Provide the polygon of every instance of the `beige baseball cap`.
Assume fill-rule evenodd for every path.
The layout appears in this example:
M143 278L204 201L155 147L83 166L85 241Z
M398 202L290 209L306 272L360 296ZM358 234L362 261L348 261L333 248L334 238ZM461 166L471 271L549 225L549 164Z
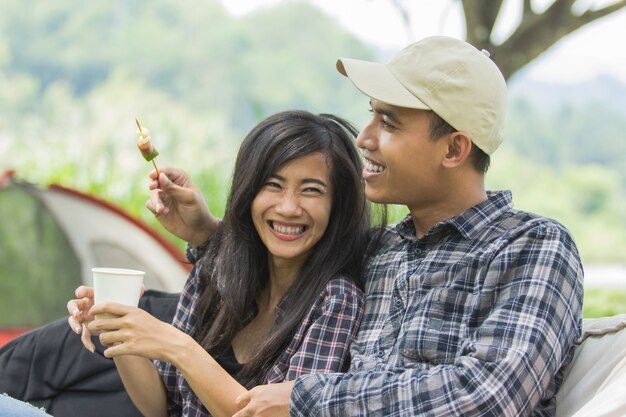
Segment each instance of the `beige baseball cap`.
M345 58L340 58L337 62L337 68L340 73L350 78L354 85L367 96L385 103L401 107L430 110L436 113L457 130L468 133L473 142L487 154L492 154L503 141L503 133L507 103L507 88L503 75L485 50L480 51L465 41L445 36L432 36L414 43L403 49L391 60L385 64Z

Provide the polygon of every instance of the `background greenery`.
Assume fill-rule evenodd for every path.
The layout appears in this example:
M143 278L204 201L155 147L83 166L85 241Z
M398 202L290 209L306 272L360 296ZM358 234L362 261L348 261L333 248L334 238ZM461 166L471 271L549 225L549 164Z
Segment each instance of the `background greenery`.
M277 111L294 108L337 113L360 125L368 119L368 100L333 68L337 56L348 56L364 59L383 59L391 53L368 46L338 26L336 22L305 2L287 3L238 18L229 17L216 0L177 2L165 0L122 0L103 2L4 0L0 3L0 170L15 168L19 177L40 185L55 182L106 198L161 230L144 206L147 196L147 175L151 169L135 150L135 116L153 132L153 142L159 151L158 164L184 167L204 191L210 208L219 217L222 213L235 152L245 133L261 119ZM626 131L626 86L612 79L599 79L573 86L541 85L526 79L522 70L510 81L511 97L505 143L495 156L488 178L488 187L512 189L517 207L557 218L573 232L585 263L623 263L626 258L626 166L623 162L626 146L622 132ZM612 311L626 311L625 297L599 302L586 315L605 314L601 306L615 305ZM8 238L16 248L25 243L20 232ZM1 261L0 274L7 274L8 261ZM393 209L395 220L405 213L403 208ZM601 293L589 293L597 301Z

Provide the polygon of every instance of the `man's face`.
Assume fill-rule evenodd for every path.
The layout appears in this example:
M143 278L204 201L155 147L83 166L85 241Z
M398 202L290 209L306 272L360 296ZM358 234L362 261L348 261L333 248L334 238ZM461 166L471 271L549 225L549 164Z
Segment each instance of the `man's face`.
M365 192L369 200L383 204L399 204L408 206L411 211L429 206L438 201L444 191L441 187L441 163L447 152L447 142L444 140L432 141L429 134L430 122L428 111L397 107L372 99L370 103L373 116L371 120L361 131L357 138L357 145L364 150L365 166L363 176L366 182Z

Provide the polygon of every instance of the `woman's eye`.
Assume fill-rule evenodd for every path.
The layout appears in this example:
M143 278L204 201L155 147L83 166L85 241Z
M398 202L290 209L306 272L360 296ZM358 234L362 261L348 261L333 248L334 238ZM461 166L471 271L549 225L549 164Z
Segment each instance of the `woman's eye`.
M304 189L303 192L311 194L322 194L323 192L324 191L320 189L315 187L308 187Z
M281 188L279 183L273 181L269 181L264 185L268 188L276 189L280 189Z

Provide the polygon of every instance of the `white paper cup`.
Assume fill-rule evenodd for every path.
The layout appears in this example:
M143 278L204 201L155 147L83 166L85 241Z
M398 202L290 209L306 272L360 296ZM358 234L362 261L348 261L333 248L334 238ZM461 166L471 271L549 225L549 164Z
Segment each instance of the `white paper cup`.
M113 268L92 268L94 289L94 304L99 304L105 302L113 302L125 305L137 307L141 293L142 285L145 272L137 270Z

